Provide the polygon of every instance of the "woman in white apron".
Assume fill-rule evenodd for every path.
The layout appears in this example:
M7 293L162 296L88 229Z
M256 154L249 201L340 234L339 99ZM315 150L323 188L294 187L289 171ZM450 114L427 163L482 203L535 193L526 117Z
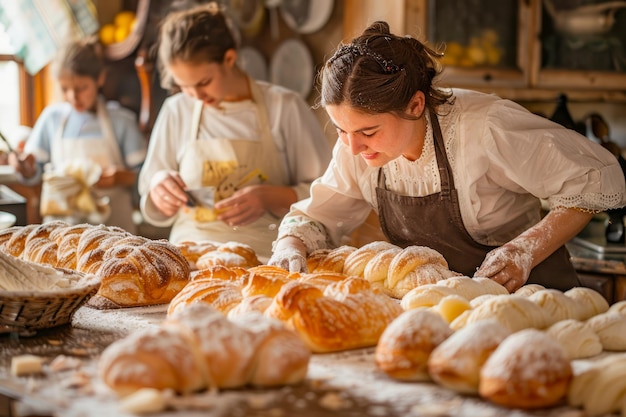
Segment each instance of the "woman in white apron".
M145 158L147 144L140 131L134 113L112 102L108 103L98 94L105 79L101 46L93 40L71 41L61 50L53 66L65 102L52 104L45 108L34 127L25 145L24 153L35 157L21 158L24 162L15 165L25 184L36 184L43 178L40 209L44 221L62 220L72 223L104 223L121 227L134 234L132 191L138 169Z
M142 212L147 221L158 226L172 226L170 238L172 242L210 240L221 242L234 241L250 245L261 258L267 258L281 218L293 203L308 196L310 183L324 172L330 157L330 146L317 120L306 103L294 92L249 78L236 64L236 43L222 12L213 4L170 14L161 25L159 59L167 83L171 82L183 91L165 100L153 129L147 157L140 174L139 185ZM189 198L185 191L203 189L215 187L215 207L189 207Z

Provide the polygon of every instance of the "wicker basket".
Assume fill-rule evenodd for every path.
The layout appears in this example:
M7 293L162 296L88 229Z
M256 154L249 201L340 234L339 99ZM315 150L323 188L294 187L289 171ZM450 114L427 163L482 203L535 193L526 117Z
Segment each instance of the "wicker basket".
M21 332L53 327L69 323L76 310L92 297L98 290L101 282L93 277L83 276L74 287L52 291L0 291L0 332ZM81 274L75 271L62 270L69 274Z

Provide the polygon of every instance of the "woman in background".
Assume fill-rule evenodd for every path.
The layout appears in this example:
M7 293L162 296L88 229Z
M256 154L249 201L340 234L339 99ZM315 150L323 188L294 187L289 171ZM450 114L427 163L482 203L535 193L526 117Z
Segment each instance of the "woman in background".
M626 205L624 176L615 157L600 146L577 133L531 113L516 103L491 95L460 89L445 90L437 87L433 81L441 70L438 60L442 55L415 39L391 34L387 22L375 22L350 43L340 46L321 71L321 101L339 135L329 170L311 186L311 198L297 203L283 220L270 263L294 271L306 270L306 256L317 249L338 245L342 236L347 235L364 221L372 208L377 211L383 231L390 242L400 246L417 245L428 246L440 252L448 262L450 269L468 276L490 277L512 292L527 282L564 290L580 285L564 244L581 231L595 213ZM546 217L541 217L541 199L547 200L550 210Z
M105 81L105 65L102 46L94 39L71 41L61 49L52 65L51 69L58 82L64 102L52 104L46 107L38 119L20 155L12 154L9 159L25 184L35 184L41 181L45 164L47 173L54 173L55 178L74 178L79 171L87 176L96 177L90 182L95 182L91 190L94 200L108 199L108 215L100 218L107 224L121 227L134 234L132 194L138 171L146 156L147 144L138 126L136 115L116 102L107 101L98 93ZM71 214L44 214L44 221L57 220L79 223L92 220L92 213L72 210L72 202L76 200L76 195L63 195L63 189L53 190L54 197L63 206L62 197L71 200L65 202ZM77 189L84 185L73 183L71 189ZM77 183L85 182L83 177ZM47 190L45 182L42 187Z
M310 183L322 174L330 159L330 146L313 112L297 93L278 86L251 79L237 64L237 43L225 15L214 2L171 13L162 21L158 51L158 62L166 88L176 87L181 91L166 99L157 118L151 136L147 158L140 174L139 185L142 213L147 221L158 226L172 226L170 237L171 242L211 240L218 242L235 241L249 245L262 257L269 257L278 224L292 203L309 196ZM186 191L206 192L215 189L213 208L209 198L205 207L200 197L192 202Z

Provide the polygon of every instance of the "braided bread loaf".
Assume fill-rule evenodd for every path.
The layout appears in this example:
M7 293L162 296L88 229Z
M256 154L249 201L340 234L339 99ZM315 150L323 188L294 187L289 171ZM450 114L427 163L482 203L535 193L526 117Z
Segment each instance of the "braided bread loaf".
M189 265L176 246L164 240L156 241L133 235L117 227L100 225L96 226L87 224L71 225L58 221L38 225L18 226L3 230L0 234L0 250L20 259L44 265L74 270L97 276L101 281L101 286L96 295L88 301L88 305L99 308L114 308L168 303L182 288L188 282L190 275Z
M203 302L175 311L159 328L148 328L134 333L109 345L101 355L98 365L98 371L102 380L121 397L143 388L172 389L182 394L209 388L233 388L250 384L257 386L273 386L299 383L305 378L311 353L297 335L288 329L281 323L258 314L250 314L230 320Z
M419 286L433 283L460 274L448 269L448 263L441 254L433 249L423 246L409 246L403 249L386 241L376 241L367 244L357 249L351 246L342 246L329 251L315 251L307 258L307 265L310 272L336 272L363 278L369 281L372 286L379 288L388 295L395 298L401 298L412 289Z
M376 345L380 336L389 323L402 312L401 306L389 297L372 288L367 280L355 277L347 277L346 279L330 284L324 289L306 282L292 281L282 286L265 312L266 316L279 319L300 335L313 352L330 352L372 346Z

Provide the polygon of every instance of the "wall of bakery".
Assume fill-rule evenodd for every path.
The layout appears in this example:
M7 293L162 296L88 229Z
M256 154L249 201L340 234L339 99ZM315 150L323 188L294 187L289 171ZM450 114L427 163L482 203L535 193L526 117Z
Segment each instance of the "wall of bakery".
M247 60L247 69L257 77L284 84L301 92L313 107L317 99L316 74L323 62L341 41L356 35L370 22L380 19L389 21L393 32L409 34L430 42L446 41L449 46L453 42L434 27L458 26L461 31L478 33L485 38L502 18L489 12L482 3L494 0L454 0L442 3L425 0L393 0L382 2L375 0L317 0L310 3L316 6L307 12L297 8L309 2L284 0L275 3L283 6L272 8L265 7L271 3L261 0L223 1L231 6L241 37L243 54ZM545 53L545 46L554 40L546 30L546 3L557 9L602 5L604 0L520 0L511 3L510 13L514 13L518 40L528 38L528 45L518 43L510 47L504 43L491 47L519 51L512 65L523 67L519 74L512 74L499 63L490 67L486 61L479 69L459 62L451 62L443 83L450 86L472 88L498 94L517 101L534 112L550 117L555 113L559 96L565 93L568 98L567 107L573 120L581 127L591 114L600 114L609 126L610 139L626 149L626 77L626 70L622 68L608 78L602 77L610 84L594 87L582 74L586 71L544 71L532 62L534 57ZM137 10L142 0L94 0L101 25L112 22L116 14L123 10ZM123 91L134 96L126 99L129 107L138 109L141 98L137 87L129 88L127 79L124 86L113 88L110 95ZM626 54L626 35L615 30L606 36L610 45L618 44L618 54ZM615 19L614 27L626 27L626 8L601 11ZM316 108L316 113L325 130L330 141L335 141L335 134L323 110ZM151 0L151 7L157 15L178 0ZM132 56L113 64L126 68L131 79L134 68ZM471 40L456 42L480 58L469 46L477 37L472 35ZM152 109L155 113L166 92L157 91L153 98L158 103ZM458 17L472 14L471 9L481 10L481 16ZM465 7L469 13L451 13ZM520 57L519 49L528 54L530 58ZM593 45L599 48L608 43L597 42ZM501 13L508 13L501 7L495 8ZM569 78L572 82L555 85ZM312 65L299 65L309 60ZM158 16L151 16L152 24ZM448 4L447 9L437 5ZM144 46L152 41L144 40ZM543 29L536 27L543 24Z

